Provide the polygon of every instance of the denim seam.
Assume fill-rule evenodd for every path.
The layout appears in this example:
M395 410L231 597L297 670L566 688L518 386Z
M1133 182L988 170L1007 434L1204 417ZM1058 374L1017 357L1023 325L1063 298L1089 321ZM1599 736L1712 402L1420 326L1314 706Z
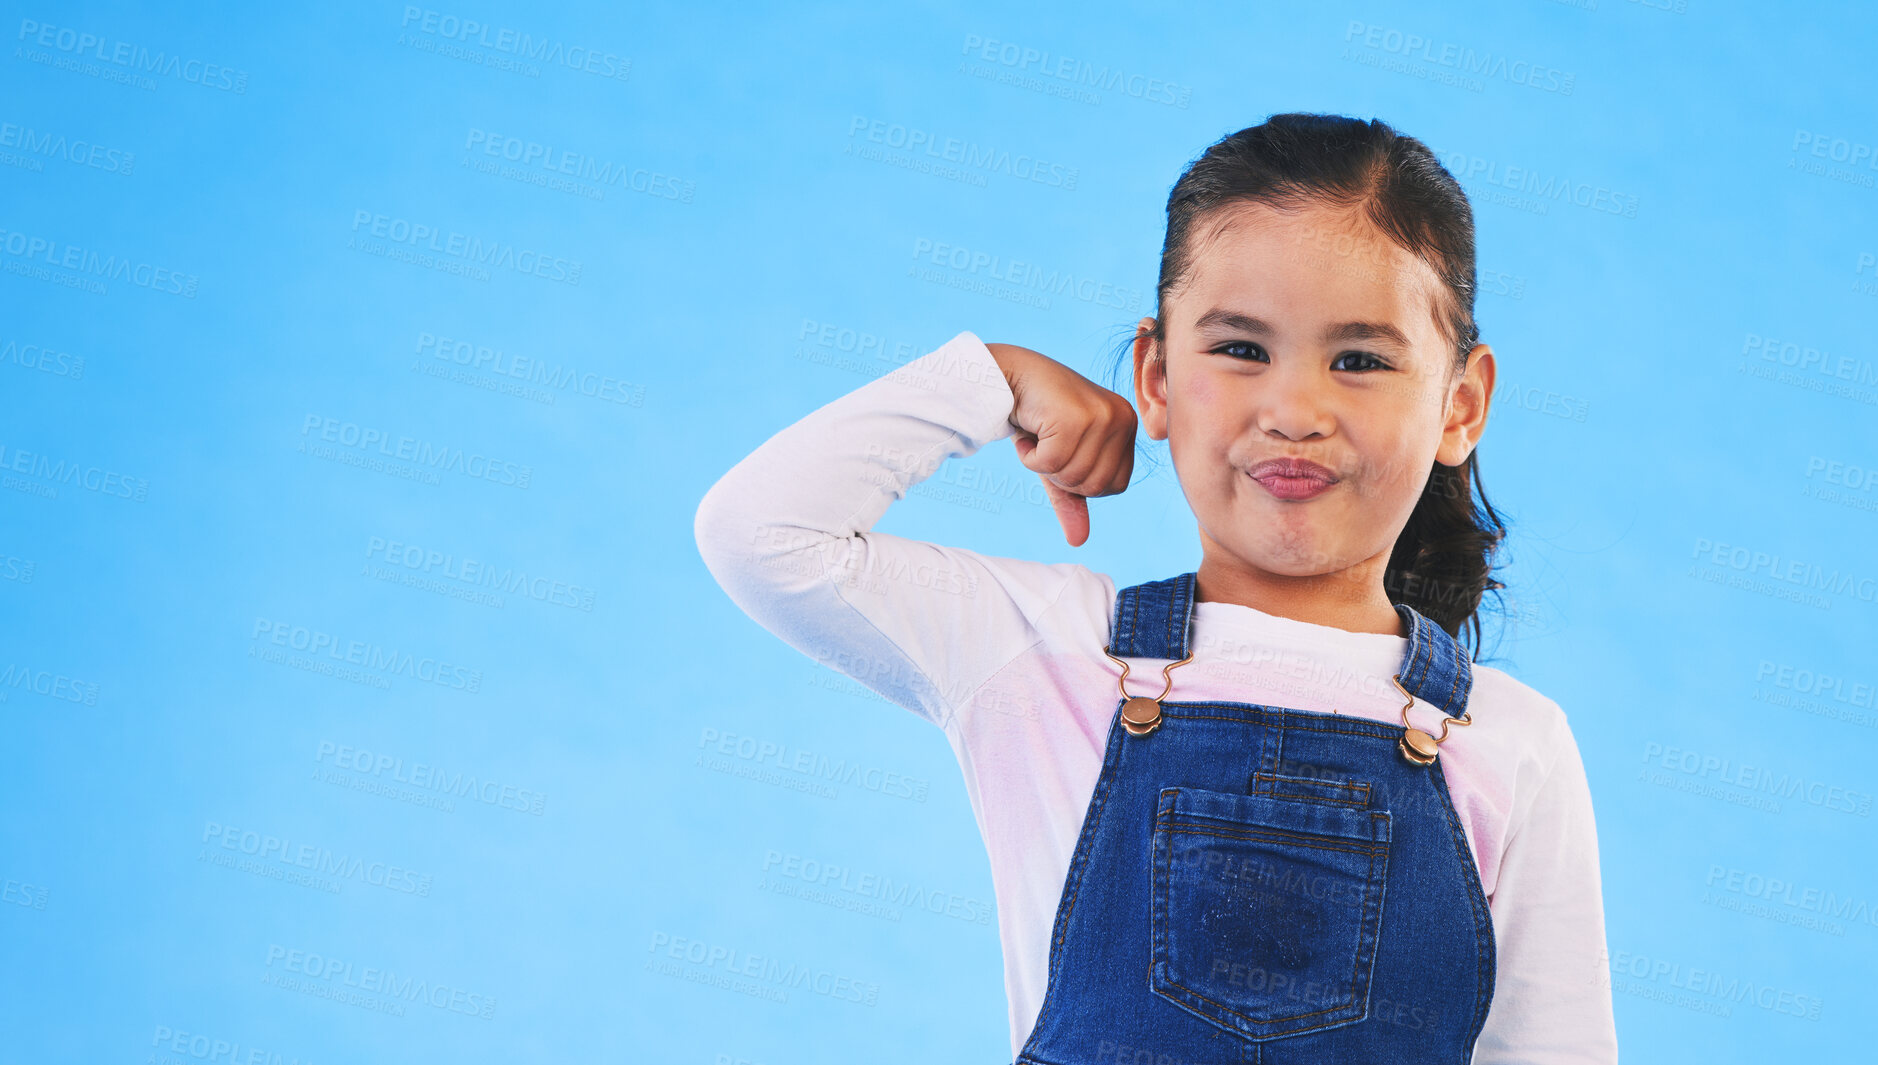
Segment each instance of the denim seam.
M1167 618L1167 640L1170 659L1179 660L1187 656L1189 640L1189 627L1195 581L1194 573L1186 573L1175 578Z
M1394 738L1400 735L1401 727L1363 719L1343 717L1350 727L1323 727L1306 724L1290 724L1290 718L1283 718L1283 728L1289 730L1365 735L1380 738ZM1249 725L1264 725L1277 726L1280 722L1244 717L1200 714L1183 712L1169 713L1169 710L1181 706L1236 708L1229 704L1182 704L1162 702L1163 717L1191 720L1215 720L1237 722ZM1262 717L1279 717L1276 709L1267 711L1253 711Z
M1074 850L1066 888L1068 892L1061 903L1053 931L1047 967L1045 996L1033 1026L1031 1038L1044 1029L1046 1018L1051 1015L1056 984L1059 977L1058 956L1066 940L1085 869L1095 845L1096 835L1111 779L1107 753L1098 775L1091 806L1086 815ZM1112 749L1116 737L1122 701L1118 700L1109 728L1108 749Z
M1437 773L1435 784L1441 797L1445 815L1464 875L1470 912L1475 923L1477 960L1476 973L1476 997L1472 1032L1466 1045L1471 1048L1476 1042L1483 1027L1495 977L1497 945L1492 931L1490 911L1483 920L1484 889L1480 882L1478 869L1470 855L1459 817L1447 788L1444 775Z
M1255 794L1265 794L1273 797L1368 807L1370 788L1367 782L1349 782L1318 780L1283 775L1258 770L1253 773L1253 788ZM1336 787L1360 796L1360 798L1338 798L1328 795L1319 795L1279 793L1274 788L1282 782L1295 782L1306 781L1327 788Z
M1425 686L1434 664L1434 655L1428 630L1430 623L1427 618L1418 613L1416 622L1415 675L1410 687L1418 692Z
M1328 832L1319 833L1262 828L1256 831L1237 833L1220 830L1213 825L1180 820L1164 819L1156 821L1156 825L1192 834L1224 839L1259 840L1275 837L1275 841L1281 841L1313 849L1356 854L1372 854L1376 849L1387 846L1388 841L1363 842L1357 837L1338 836ZM1338 844L1336 840L1350 840L1348 844ZM1318 842L1331 839L1330 843Z
M1367 845L1359 843L1352 847L1330 846L1309 842L1309 837L1336 842L1329 834L1307 837L1242 821L1238 827L1288 838L1288 845L1366 855L1368 863L1364 879L1364 903L1359 919L1359 933L1371 923L1372 900L1386 888L1386 882L1375 874L1378 857L1383 859L1385 872L1390 843L1386 840L1376 840ZM1336 1013L1347 1014L1356 1004L1364 951L1359 937L1359 948L1354 958L1348 1000L1320 1010L1261 1021L1239 1011L1222 1001L1163 976L1164 983L1208 1007L1241 1019L1248 1026L1267 1030L1307 1018ZM1154 834L1164 843L1177 830L1218 838L1261 839L1257 835L1239 836L1178 822L1178 787L1162 790L1159 806L1168 810L1163 815L1158 808ZM1284 1031L1251 1033L1212 1016L1206 1019L1241 1036L1254 1039L1287 1038L1349 1023L1356 1018L1345 1015L1301 1027L1286 1027ZM1158 881L1153 890L1153 943L1156 950L1153 961L1158 963L1165 949L1159 918L1161 909L1171 905L1167 897L1168 874L1164 867L1155 865ZM1205 1016L1206 1011L1192 1002L1185 1002L1157 987L1155 991L1198 1015ZM1367 951L1372 961L1379 944L1381 930L1378 926L1368 938ZM1381 916L1379 905L1374 920L1379 927ZM1171 861L1171 844L1166 844L1167 860ZM1170 803L1170 791L1175 795Z
M1300 1019L1330 1013L1347 1012L1355 1005L1357 985L1361 978L1362 950L1360 946L1353 963L1349 1000L1321 1010L1264 1021L1248 1016L1220 1001L1168 978L1163 978L1166 984L1220 1011L1242 1019L1248 1025L1267 1029ZM1375 874L1376 859L1380 854L1386 860L1388 846L1386 842L1366 852L1369 859L1365 880L1363 916L1359 916L1359 925L1367 924L1371 898L1385 887ZM1237 1027L1223 1024L1216 1018L1206 1018L1243 1036L1256 1039L1286 1038L1345 1024L1354 1019L1346 1016L1276 1033L1247 1033ZM1380 938L1380 927L1369 947L1372 960ZM1191 1012L1202 1013L1199 1008L1190 1003L1183 1003ZM1380 912L1375 919L1380 923Z
M1460 656L1458 652L1458 645L1449 645L1449 656L1451 664L1451 678L1450 691L1446 702L1442 707L1443 712L1450 716L1460 716L1455 713L1453 708L1457 705L1455 701L1460 689L1460 684L1464 671L1468 670L1468 665Z

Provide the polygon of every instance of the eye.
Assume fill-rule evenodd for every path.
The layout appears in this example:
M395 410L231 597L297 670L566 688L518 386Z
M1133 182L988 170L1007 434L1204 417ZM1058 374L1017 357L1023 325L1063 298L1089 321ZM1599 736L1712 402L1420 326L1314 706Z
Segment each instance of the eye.
M1231 342L1214 349L1213 353L1227 355L1232 358L1244 361L1256 361L1269 362L1269 356L1259 345L1249 342Z
M1378 355L1364 351L1349 351L1339 355L1332 365L1332 369L1341 369L1362 372L1391 369L1390 365ZM1346 366L1346 360L1356 360L1355 364Z

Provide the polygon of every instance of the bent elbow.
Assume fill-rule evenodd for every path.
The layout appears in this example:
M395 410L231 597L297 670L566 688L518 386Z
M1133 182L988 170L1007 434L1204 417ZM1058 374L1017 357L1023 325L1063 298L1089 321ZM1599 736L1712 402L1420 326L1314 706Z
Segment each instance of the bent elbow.
M759 513L740 501L737 491L720 480L701 500L694 519L694 538L703 563L722 589L740 604L803 593L822 582L828 566L837 562L830 548L843 538L829 531L814 529Z

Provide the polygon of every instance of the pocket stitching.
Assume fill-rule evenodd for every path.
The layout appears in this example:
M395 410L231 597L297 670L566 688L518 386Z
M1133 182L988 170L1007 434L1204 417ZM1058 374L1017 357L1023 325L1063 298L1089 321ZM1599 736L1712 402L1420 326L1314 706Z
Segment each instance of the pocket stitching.
M1267 773L1255 770L1253 777L1255 794L1301 801L1368 807L1371 786L1367 782L1322 780ZM1325 795L1294 794L1277 792L1274 787L1280 782L1296 782L1309 781L1316 784L1347 789L1361 798L1337 798Z
M1332 837L1320 834L1305 834L1276 829L1256 828L1249 834L1236 834L1217 830L1214 825L1185 823L1171 820L1157 820L1157 826L1186 830L1193 834L1214 836L1218 838L1261 840L1273 835L1284 841L1311 848L1369 855L1373 857L1376 851L1386 847L1387 841L1364 842L1352 839L1344 846L1342 837Z
M1240 1019L1253 1028L1266 1028L1322 1014L1349 1010L1356 1005L1363 958L1362 939L1370 939L1371 964L1375 949L1379 946L1381 914L1377 912L1374 936L1363 936L1362 929L1370 922L1369 914L1384 886L1376 871L1378 859L1386 863L1391 840L1387 836L1365 842L1353 837L1318 835L1309 839L1337 842L1348 841L1351 846L1325 846L1284 830L1258 828L1301 845L1368 856L1368 860L1358 921L1359 943L1353 963L1349 1000L1324 1009L1270 1020L1258 1020L1209 995L1189 987L1165 975L1167 930L1163 926L1172 905L1167 888L1171 883L1171 833L1178 828L1223 838L1260 839L1256 836L1234 836L1218 832L1210 826L1184 824L1175 820L1174 807L1182 788L1166 788L1161 795L1164 812L1158 811L1154 831L1161 860L1156 870L1161 874L1151 896L1152 952L1149 973L1150 990L1210 1022L1254 1040L1295 1036L1353 1022L1361 1017L1332 1019L1270 1035L1253 1034L1208 1015L1206 1009L1168 993L1163 986L1173 988L1207 1006ZM1387 820L1386 812L1371 812L1370 831L1375 833L1378 819ZM1248 822L1229 822L1244 827Z

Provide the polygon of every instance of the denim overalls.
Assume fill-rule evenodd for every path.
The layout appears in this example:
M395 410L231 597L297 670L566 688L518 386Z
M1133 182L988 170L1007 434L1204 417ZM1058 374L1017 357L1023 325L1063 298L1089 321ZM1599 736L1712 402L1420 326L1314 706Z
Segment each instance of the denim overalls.
M1073 855L1053 926L1046 996L1017 1065L1165 1065L1468 1062L1487 1013L1495 978L1495 948L1488 906L1429 735L1413 735L1429 765L1405 749L1405 727L1356 717L1234 702L1164 702L1146 734L1125 722L1153 709L1132 689L1112 719L1104 759ZM1126 588L1118 594L1108 653L1121 658L1187 659L1196 572ZM1469 659L1451 636L1407 605L1396 605L1411 634L1398 683L1416 697L1460 724L1472 683ZM1157 684L1137 683L1151 698Z

